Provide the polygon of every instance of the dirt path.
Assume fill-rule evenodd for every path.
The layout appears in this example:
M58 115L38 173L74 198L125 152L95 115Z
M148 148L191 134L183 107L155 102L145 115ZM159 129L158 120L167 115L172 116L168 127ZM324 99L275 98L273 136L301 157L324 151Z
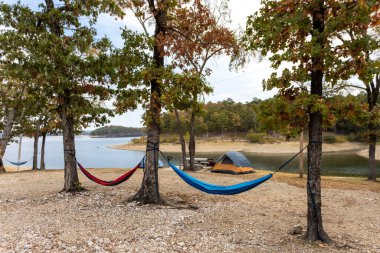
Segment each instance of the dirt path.
M0 252L380 252L380 184L374 187L375 191L366 190L362 187L355 190L345 190L328 187L323 189L323 213L325 229L336 243L331 245L304 242L299 235L290 235L289 231L294 225L301 224L304 230L306 226L306 195L304 188L281 183L282 176L276 176L271 180L248 192L234 196L218 196L208 195L191 188L182 181L169 169L162 169L160 173L160 190L166 199L178 205L185 203L195 205L199 209L177 209L173 207L145 206L138 206L134 203L128 203L124 201L139 189L143 173L139 171L128 182L113 188L98 186L81 176L80 180L89 191L73 195L59 192L63 185L63 171L27 172L0 174ZM207 173L194 173L197 178L220 184L231 184L251 179L264 173L260 172L255 174L239 176ZM107 179L115 178L124 171L119 169L91 171L98 176ZM292 174L291 179L303 185L304 181Z

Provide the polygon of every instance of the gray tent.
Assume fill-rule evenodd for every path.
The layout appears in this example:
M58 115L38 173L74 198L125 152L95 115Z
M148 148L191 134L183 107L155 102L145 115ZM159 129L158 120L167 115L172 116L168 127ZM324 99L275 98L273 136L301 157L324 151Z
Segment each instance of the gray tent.
M215 165L211 171L212 172L226 173L233 174L238 174L253 173L254 171L251 163L244 155L239 152L233 151L229 151L223 155L217 160Z

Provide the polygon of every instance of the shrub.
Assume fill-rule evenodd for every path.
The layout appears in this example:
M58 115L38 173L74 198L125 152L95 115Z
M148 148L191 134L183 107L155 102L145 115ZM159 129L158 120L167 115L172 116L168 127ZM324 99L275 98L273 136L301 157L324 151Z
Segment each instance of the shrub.
M179 137L175 135L161 135L160 138L160 142L163 143L178 143L179 141Z
M190 141L190 136L189 132L186 132L186 134L184 136L185 141L188 142Z
M327 134L323 136L323 142L328 143L342 143L347 141L347 139L343 136L336 135L332 134Z
M249 141L253 143L264 143L266 141L265 136L264 134L260 133L256 133L251 130L247 133L246 137L248 140Z
M351 142L362 141L361 136L353 133L350 133L347 137L346 135L347 141Z
M147 139L145 138L147 137L143 136L141 137L132 139L131 143L134 144L146 144Z

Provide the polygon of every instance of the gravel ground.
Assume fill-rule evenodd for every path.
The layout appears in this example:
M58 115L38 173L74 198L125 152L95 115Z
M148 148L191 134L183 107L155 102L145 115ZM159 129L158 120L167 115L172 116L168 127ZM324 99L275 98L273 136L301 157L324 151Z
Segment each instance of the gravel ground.
M0 252L240 252L380 252L380 196L378 192L361 190L324 189L322 194L324 226L334 243L330 245L306 242L301 238L306 226L306 196L305 189L271 180L248 192L234 196L218 196L208 195L191 188L182 181L170 170L164 168L160 173L160 190L164 198L173 205L165 206L139 205L125 201L139 189L142 177L142 171L138 171L129 181L116 187L104 187L96 185L80 175L80 179L87 191L75 194L59 193L63 185L63 171L29 172L9 173L0 175ZM219 184L231 184L258 177L254 174L239 176L205 173L194 173L198 178ZM107 179L114 178L122 173L121 169L91 171L98 176ZM302 234L297 234L299 227L303 229Z

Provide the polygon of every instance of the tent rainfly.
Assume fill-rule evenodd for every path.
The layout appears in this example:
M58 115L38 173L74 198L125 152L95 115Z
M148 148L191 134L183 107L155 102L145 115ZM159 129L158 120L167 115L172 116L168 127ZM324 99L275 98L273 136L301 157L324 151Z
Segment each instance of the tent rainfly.
M253 173L254 171L251 163L244 155L239 152L231 151L229 151L223 155L217 160L215 165L211 171L211 172L218 173L238 174L242 174Z

